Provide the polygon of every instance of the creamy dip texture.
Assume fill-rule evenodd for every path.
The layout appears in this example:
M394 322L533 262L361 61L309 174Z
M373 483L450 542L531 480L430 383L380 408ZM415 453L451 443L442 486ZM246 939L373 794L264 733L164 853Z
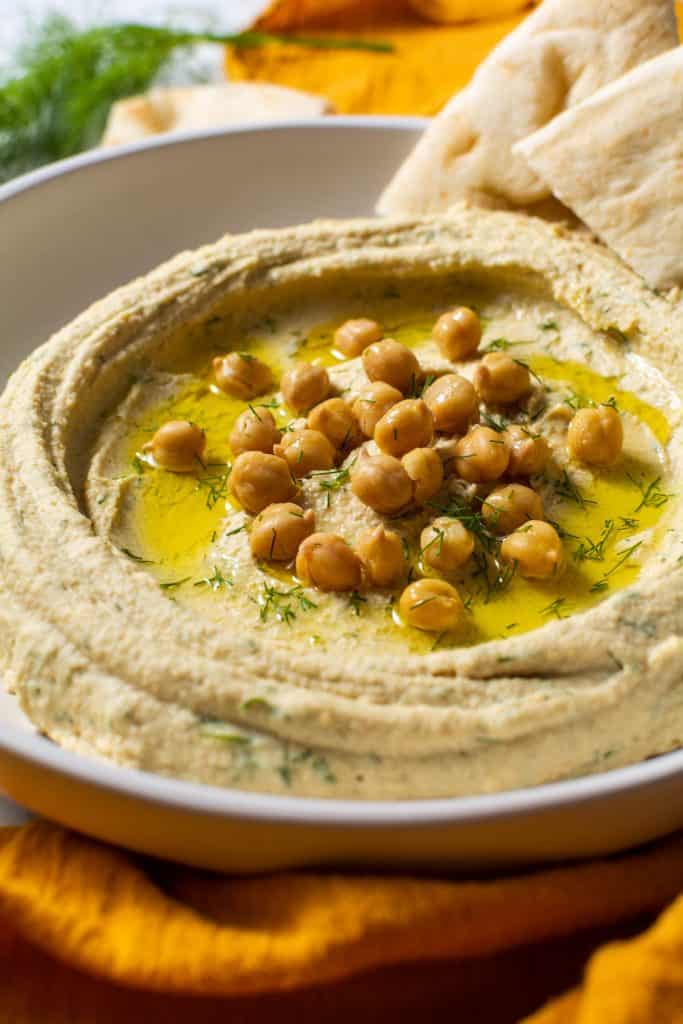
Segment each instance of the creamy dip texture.
M637 578L642 562L652 554L670 486L666 445L671 431L661 406L668 386L655 372L648 390L626 369L612 337L596 337L578 318L554 303L503 285L490 291L460 285L404 286L387 282L363 295L330 295L313 306L269 313L235 336L221 321L186 342L179 357L150 368L134 386L103 432L87 486L92 517L122 550L154 576L169 599L186 604L230 630L246 626L267 632L276 644L306 643L335 651L392 646L420 651L471 644L520 633L594 605ZM215 383L210 356L233 348L259 358L272 368L275 381L291 366L304 360L327 367L336 391L351 403L367 380L360 357L350 359L334 349L334 331L344 320L358 315L381 322L386 334L414 350L429 380L454 369L469 379L482 354L504 350L529 366L536 384L529 408L482 408L482 422L500 432L508 422L520 422L547 439L553 454L549 465L533 482L542 498L547 518L559 526L566 550L567 569L550 581L530 581L498 564L479 540L473 557L455 577L469 610L466 624L453 631L428 635L402 623L396 609L398 590L359 589L349 594L324 593L301 585L291 566L252 558L247 537L252 519L229 494L229 476L234 455L227 441L237 416L248 408L270 410L283 431L303 421L288 409L278 389L248 401L227 396ZM359 451L354 450L329 471L319 471L301 481L301 505L315 510L317 530L337 533L353 545L362 526L387 521L352 496L349 477ZM570 461L566 449L567 422L578 408L611 401L622 414L625 432L624 455L616 466L605 471ZM434 574L421 558L420 532L429 520L449 512L475 529L483 525L469 502L459 498L458 480L450 478L427 505L388 520L405 541L409 578ZM186 475L155 468L143 449L160 425L169 420L191 420L207 433L206 467ZM477 356L457 365L444 359L430 335L438 315L455 304L476 308L485 327Z
M0 402L0 667L36 727L69 749L165 775L260 792L359 799L411 799L493 792L601 771L675 749L683 740L683 587L682 482L683 310L678 294L656 295L600 245L528 216L461 208L445 216L413 221L328 223L234 237L180 256L96 304L34 353L16 372ZM321 416L291 406L281 382L293 368L309 364L326 369L333 398L347 413L368 383L368 360L339 349L339 326L360 317L371 320L419 364L388 417L406 401L427 431L415 448L390 460L411 498L382 514L376 510L392 490L359 482L384 450L403 443L402 427L337 438L326 469L282 474L286 440ZM257 505L246 508L245 452L237 455L230 434L245 417L254 425L272 416L272 444L261 458L274 461L300 542L276 562ZM495 478L468 480L471 438L484 427L493 463L516 430L546 452L541 470L515 476L505 456ZM446 374L458 374L477 401L462 433L430 428L425 412L432 387ZM467 358L449 358L433 327L444 313L463 306L472 311L482 335ZM482 367L495 357L529 386L516 400L484 399ZM510 530L490 512L498 489L521 486L532 515ZM600 444L617 444L604 465L581 455L573 440L578 421L608 424ZM233 354L271 384L241 398L226 389L226 369ZM173 470L159 439L174 422L196 447L196 457ZM359 539L378 534L399 568L384 586ZM320 535L333 540L334 571L323 580L307 554ZM459 530L466 554L455 568L445 568L443 550ZM528 554L532 538L544 536L545 571L535 575Z

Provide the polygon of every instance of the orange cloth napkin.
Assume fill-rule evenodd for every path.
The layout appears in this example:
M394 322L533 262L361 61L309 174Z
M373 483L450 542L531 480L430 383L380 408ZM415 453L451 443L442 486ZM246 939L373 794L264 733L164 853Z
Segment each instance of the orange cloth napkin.
M286 6L298 11L297 29L310 34L341 36L384 41L392 44L395 50L389 54L347 50L331 51L282 46L227 51L226 66L228 77L233 79L266 81L326 96L340 113L396 114L429 116L437 112L457 89L465 85L478 65L495 45L520 22L529 9L508 16L487 18L487 1L483 0L480 5L482 20L453 25L437 25L420 18L403 0L356 0L337 13L325 16L315 15L326 6L324 0L291 0ZM261 19L260 27L276 29L288 23L277 3L270 14Z
M465 23L438 25L421 18L409 5L409 0L276 0L258 23L263 29L290 29L311 34L353 37L390 42L395 50L390 54L349 51L328 51L282 46L226 51L226 73L233 79L266 81L326 96L341 114L394 114L430 116L437 112L455 92L467 84L480 61L528 14L537 0L532 0L522 9L501 17L498 0L483 0L463 6L478 9L480 18ZM683 18L683 2L676 0L679 24Z
M683 890L683 835L631 854L497 880L449 881L347 874L294 872L259 878L226 878L144 860L45 823L0 831L0 1021L17 1024L119 1024L123 1012L127 1023L242 1021L346 1020L352 1013L357 1024L391 1015L394 1021L413 1020L418 1012L435 1021L441 1014L479 1024L512 1024L578 977L582 960L606 930L656 911ZM534 1024L681 1024L683 1020L683 897L642 937L603 949L592 960L583 986L528 1020Z

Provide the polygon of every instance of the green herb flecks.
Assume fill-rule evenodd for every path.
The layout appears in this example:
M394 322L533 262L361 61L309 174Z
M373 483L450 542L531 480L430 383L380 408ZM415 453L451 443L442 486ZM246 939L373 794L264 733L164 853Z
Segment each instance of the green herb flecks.
M633 485L637 487L641 494L641 500L633 511L635 515L644 508L659 508L666 504L673 495L662 490L661 485L661 476L656 477L648 484L641 480L637 480L629 474L627 474L629 479Z
M591 561L602 562L605 558L607 545L615 532L615 525L612 520L606 519L597 541L587 537L580 541L573 553L573 556L576 561Z
M0 181L4 181L46 163L66 157L97 145L101 137L109 109L115 101L145 91L179 48L201 43L229 44L240 49L282 44L321 49L354 49L389 52L392 46L379 42L339 38L315 38L250 31L227 35L162 28L139 24L106 25L80 32L70 20L58 15L51 15L33 34L32 42L22 47L15 60L18 71L0 85Z
M206 492L206 505L207 509L211 510L221 501L227 498L228 492L228 482L232 467L227 464L222 464L223 472L209 472L197 479L196 490L202 490Z
M193 585L197 587L209 586L213 591L217 591L227 586L233 586L233 580L223 574L217 566L214 566L213 574L209 577L205 577L196 581Z
M200 733L205 737L215 739L241 747L248 747L252 742L252 737L235 726L229 723L218 721L208 721L202 723L199 728Z
M129 549L125 547L120 549L127 557L136 562L140 564L155 564L152 560L145 558L133 552Z
M584 510L590 505L596 505L597 501L585 497L579 488L573 481L566 470L562 471L561 476L550 481L556 495L564 500L574 503Z
M163 590L170 590L175 589L179 587L188 582L192 578L188 576L178 580L167 581L165 582L160 582L159 586Z
M301 585L296 585L284 590L279 590L271 584L264 582L262 594L257 598L251 598L259 607L259 621L266 623L272 615L278 621L291 625L297 615L297 611L307 611L317 608L316 604L307 597Z
M500 433L504 432L509 424L509 421L503 415L496 416L487 412L482 412L480 417L483 424L493 430Z
M349 605L355 615L360 616L362 607L367 604L367 598L363 596L357 591L353 591L349 597Z
M332 494L340 489L350 481L350 473L353 463L350 465L336 469L312 471L309 475L314 478L318 478L319 488L325 492L326 507L330 508L331 498Z
M552 615L559 619L566 618L565 612L567 611L565 597L559 597L540 610L540 614L545 615Z

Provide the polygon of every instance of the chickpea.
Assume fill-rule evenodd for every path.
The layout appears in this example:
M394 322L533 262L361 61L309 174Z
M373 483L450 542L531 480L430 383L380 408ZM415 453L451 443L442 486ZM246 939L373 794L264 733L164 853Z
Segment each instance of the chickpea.
M347 320L334 333L334 347L349 358L360 356L368 346L380 340L383 336L383 329L380 324L372 320L364 318Z
M412 450L404 455L401 461L406 471L413 482L413 496L416 503L422 504L436 494L442 486L444 478L444 471L442 461L434 448L423 447Z
M508 426L502 435L509 451L509 459L508 472L514 476L531 476L542 472L550 457L550 449L545 439L539 435L535 435L527 428L520 425L513 424Z
M270 411L264 409L250 408L240 414L235 423L229 439L230 446L236 455L246 451L261 451L265 453L272 453L274 446L281 438L281 434Z
M380 514L391 515L399 512L411 503L413 496L413 483L402 463L397 459L386 454L369 455L363 451L351 471L351 488L355 496L362 502Z
M473 310L467 307L458 307L441 315L433 327L432 335L444 357L452 361L458 361L463 360L471 356L476 352L481 339L481 324L478 316Z
M429 578L424 578L407 585L399 600L399 614L406 624L424 631L441 632L454 629L463 623L465 616L465 607L456 589L444 580Z
M544 517L543 505L539 495L532 489L523 485L514 483L495 488L482 503L482 515L486 523L492 531L500 535L509 534L525 523L532 520L541 521Z
M378 422L374 432L374 439L378 447L384 452L396 456L400 456L417 447L427 447L433 438L434 421L430 410L422 399L406 399L391 407Z
M309 414L307 420L308 427L325 435L334 447L342 451L348 451L360 444L362 439L360 429L352 408L341 398L336 397L329 399L314 407Z
M269 367L259 359L245 353L232 352L223 357L216 357L213 361L216 383L221 390L232 396L247 401L272 389L273 385L273 375Z
M572 457L588 464L598 466L611 466L617 462L622 451L623 443L623 428L619 412L610 405L601 405L594 408L586 408L578 410L569 425L567 435L567 443L569 452Z
M280 385L283 396L288 407L296 413L300 414L305 413L327 398L331 389L329 374L325 368L309 363L299 363L283 374Z
M296 575L306 584L311 584L321 590L332 591L342 591L355 590L360 586L362 578L361 561L344 539L336 534L319 532L313 534L304 540L299 548L296 559Z
M202 458L206 445L206 436L203 430L191 422L178 420L165 422L156 432L150 442L144 444L143 451L150 453L158 467L175 472L191 472L201 466Z
M248 513L257 514L271 504L285 502L295 494L296 486L291 476L288 464L285 460L274 455L255 451L240 453L235 460L229 480L230 491Z
M463 525L460 521L444 517L439 517L421 531L420 539L421 555L425 564L442 573L452 573L462 567L471 557L474 550L474 537Z
M458 475L464 480L475 483L496 480L506 471L509 460L509 452L500 434L488 427L477 425L471 428L465 436L458 441L455 450L455 468Z
M527 396L532 390L531 376L527 367L503 352L492 352L485 355L474 372L473 384L481 400L488 404L508 405L514 403Z
M423 399L432 413L436 430L440 432L464 434L472 423L478 422L479 418L478 398L471 382L457 374L446 374L433 382L424 392Z
M387 530L382 524L362 530L356 541L356 551L361 560L369 583L377 587L386 588L394 586L406 573L406 559L401 538L395 531Z
M301 544L315 530L315 516L312 510L305 510L293 503L276 503L268 506L255 518L249 537L250 547L253 556L258 559L290 562L295 556Z
M335 449L325 435L315 430L305 429L288 432L284 435L281 443L275 446L274 454L286 460L293 475L298 478L306 476L312 472L332 469L335 464L336 454Z
M520 575L525 578L536 579L547 579L559 574L564 564L564 554L561 539L553 526L545 521L531 520L501 541L500 555L504 561L515 564Z
M421 378L421 368L416 356L404 345L390 338L386 338L371 345L363 352L362 360L365 371L370 381L382 381L396 388L404 394L414 389L416 382Z
M397 389L382 381L375 381L364 386L353 403L352 408L363 434L368 438L373 437L376 424L391 407L403 399L402 393Z

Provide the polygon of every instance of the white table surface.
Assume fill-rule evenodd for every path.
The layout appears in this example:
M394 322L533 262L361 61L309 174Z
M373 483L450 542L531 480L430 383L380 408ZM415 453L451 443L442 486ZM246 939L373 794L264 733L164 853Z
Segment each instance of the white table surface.
M225 32L235 31L248 24L255 15L267 5L267 0L185 0L173 3L166 0L80 0L0 0L0 69L12 67L12 56L17 46L30 37L31 25L39 23L47 12L58 12L71 18L81 27L118 21L134 21L163 25L171 23L179 26ZM197 47L188 58L187 50L181 60L175 62L169 75L175 81L188 80L199 71L207 77L219 78L221 74L221 53L219 47ZM20 824L29 819L29 813L13 802L0 796L0 826Z

